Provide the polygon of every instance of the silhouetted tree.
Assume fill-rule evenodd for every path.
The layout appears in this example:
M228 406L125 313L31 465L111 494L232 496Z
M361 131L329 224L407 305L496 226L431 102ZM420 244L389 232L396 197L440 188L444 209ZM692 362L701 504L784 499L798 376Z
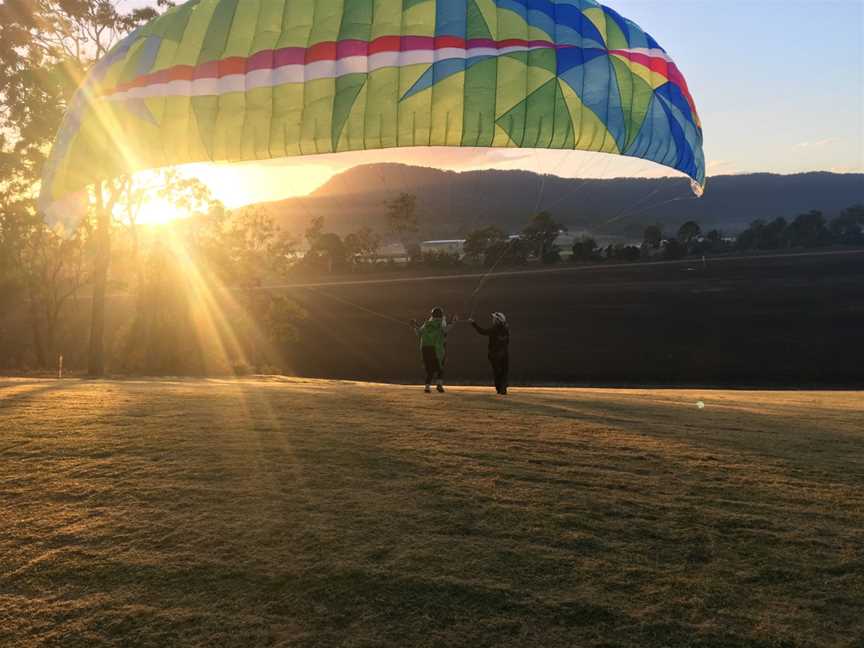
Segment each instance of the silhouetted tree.
M606 250L607 259L616 261L627 262L633 262L639 260L641 256L641 251L639 247L629 245L627 246L620 244L613 245L609 245Z
M807 213L798 215L788 227L788 241L791 246L809 248L831 244L831 235L822 212L813 210Z
M307 255L314 263L316 262L328 272L332 272L344 268L347 256L345 246L341 238L336 234L329 231L318 236L313 247L309 251Z
M535 255L545 263L555 263L560 261L559 251L555 245L555 241L560 234L567 231L566 227L555 221L551 214L544 211L534 216L528 226L523 229L523 239L533 246Z
M429 251L422 253L422 263L430 267L437 268L454 268L463 265L458 254L450 253L443 251Z
M596 242L592 237L584 236L575 240L572 248L573 254L572 259L575 261L588 261L597 260L599 256L599 250Z
M135 308L132 320L119 337L123 346L121 365L126 371L153 373L203 373L209 370L258 371L274 353L281 353L296 335L295 325L305 316L303 310L291 300L269 290L268 283L288 276L297 256L297 242L278 227L266 210L254 207L227 213L216 203L184 219L174 221L146 234L142 239L141 280L135 291ZM114 240L118 246L130 245L119 229ZM116 271L122 271L123 264L115 264Z
M722 243L723 239L723 235L721 231L717 229L712 229L707 233L705 237L707 241L716 246L718 246Z
M759 243L759 249L767 250L788 247L788 243L789 239L788 234L788 222L784 217L779 217L768 223L762 231Z
M484 228L472 231L467 234L464 245L464 252L467 258L473 262L480 262L485 258L490 247L496 246L507 240L506 234L499 228L495 226L490 226Z
M522 265L526 263L533 250L533 244L521 237L517 236L502 240L496 241L490 244L487 248L484 257L484 265L489 266L497 265L512 266Z
M324 229L324 216L314 216L310 221L305 231L305 237L307 242L307 246L311 249L316 245L319 238L322 234Z
M369 258L373 260L380 246L380 238L370 227L363 227L358 230L347 235L344 240L344 245L348 256L353 259L357 256Z
M686 247L676 239L667 239L663 247L663 258L669 260L676 260L684 258L687 253Z
M307 311L295 301L283 296L271 296L267 303L267 311L264 319L264 323L271 338L278 347L284 352L286 347L299 341L300 337L298 324L309 316Z
M657 249L660 247L663 237L662 230L659 225L650 225L645 228L643 235L643 246L649 249Z
M864 245L864 211L864 205L854 205L842 211L840 215L829 223L829 229L833 237L836 242L844 245Z
M21 203L13 207L0 205L0 312L11 312L16 303L26 302L32 348L38 368L53 367L57 356L56 343L65 306L75 297L87 278L87 239L84 231L80 230L69 239L60 238L46 228L39 215L28 211Z
M8 192L29 202L28 211L33 212L32 198L44 164L49 143L55 135L69 99L93 63L102 57L129 31L158 15L154 7L141 7L125 12L118 9L119 4L103 0L42 0L30 3L17 0L0 4L0 150L0 191ZM102 376L105 369L104 339L105 301L110 263L114 208L129 181L111 180L96 185L90 192L90 215L93 220L93 231L89 234L92 265L89 277L92 284L90 344L88 373L93 376ZM169 3L160 0L155 6L166 7Z
M324 270L328 272L343 268L347 259L347 249L341 238L337 234L324 231L324 218L319 216L313 218L305 232L308 248L303 260L306 267L311 269Z
M616 255L620 259L627 262L634 262L639 260L641 255L640 249L638 247L631 245L620 247Z
M722 233L718 229L713 229L706 233L704 237L690 243L688 251L690 255L703 255L723 252L727 248L727 244L724 242Z
M787 222L785 218L779 217L769 223L759 220L753 221L748 229L744 230L737 238L737 248L747 250L769 250L780 249L788 244Z
M416 234L418 230L417 217L417 200L415 195L403 192L397 197L385 203L388 221L390 229L412 257L416 255L411 255L409 249L412 243L416 243Z
M678 230L677 239L685 248L689 248L690 244L700 237L702 233L699 224L691 220L682 224Z
M219 223L221 229L219 236L221 250L223 279L232 285L254 287L261 285L270 275L287 273L297 257L298 242L278 227L269 213L264 208L252 206L240 209L231 213ZM201 208L201 214L212 214L213 206L209 203Z
M736 240L736 245L739 249L746 250L750 250L757 249L759 240L761 233L765 226L764 220L756 220L751 222L750 226L739 234Z

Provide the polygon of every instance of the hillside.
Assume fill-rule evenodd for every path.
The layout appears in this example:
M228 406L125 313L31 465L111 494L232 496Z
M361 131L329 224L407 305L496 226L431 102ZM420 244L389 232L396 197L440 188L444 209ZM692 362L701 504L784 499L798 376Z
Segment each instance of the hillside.
M0 646L45 646L282 646L475 647L520 648L692 646L697 647L846 646L864 634L861 546L864 524L862 399L859 393L567 390L519 389L503 401L487 390L460 388L427 397L418 388L329 381L267 380L79 381L0 380L0 485Z
M300 233L312 215L324 215L328 228L342 235L363 225L386 232L383 203L403 190L417 195L421 209L421 237L437 238L457 236L480 226L496 224L511 232L520 229L534 209L548 210L572 229L585 229L600 235L640 236L645 223L661 222L671 230L687 220L694 219L706 229L717 228L730 233L742 230L755 219L791 218L800 213L818 208L831 218L850 205L864 202L864 174L809 173L793 175L758 174L711 177L704 197L695 200L685 178L583 180L546 176L526 171L493 170L457 172L396 164L377 164L356 167L338 175L309 196L266 205L284 226Z

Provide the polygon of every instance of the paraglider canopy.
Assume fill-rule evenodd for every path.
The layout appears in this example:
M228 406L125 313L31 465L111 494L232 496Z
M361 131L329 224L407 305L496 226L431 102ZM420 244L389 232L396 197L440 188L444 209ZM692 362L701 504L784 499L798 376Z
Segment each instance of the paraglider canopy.
M74 97L55 142L43 179L42 203L51 224L75 225L69 199L88 185L134 171L202 161L240 161L391 147L430 146L512 147L585 150L643 158L685 173L700 194L706 178L701 125L688 86L678 67L654 39L633 22L592 0L245 0L190 0L131 33L98 62Z

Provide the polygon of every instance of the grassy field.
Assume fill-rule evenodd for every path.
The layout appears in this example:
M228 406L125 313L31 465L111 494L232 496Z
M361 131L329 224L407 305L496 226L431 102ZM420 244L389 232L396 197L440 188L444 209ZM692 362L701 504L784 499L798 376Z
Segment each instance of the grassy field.
M603 646L861 646L864 641L864 404L862 393L523 389L502 400L486 389L455 388L445 395L425 395L415 387L278 379L235 381L51 381L0 378L0 646Z
M375 316L370 311L404 319L425 317L432 306L441 305L450 313L464 313L474 306L479 321L486 322L491 311L505 311L511 324L512 378L524 384L553 383L588 385L754 386L759 387L864 388L864 253L858 252L707 260L706 265L695 259L674 263L560 267L550 274L496 272L483 286L474 303L469 299L478 285L477 277L383 283L337 284L314 290L285 290L308 310L310 317L301 327L301 344L291 351L288 369L305 376L403 382L422 378L415 338L406 327ZM472 382L489 379L484 341L466 326L449 336L447 370L450 379Z

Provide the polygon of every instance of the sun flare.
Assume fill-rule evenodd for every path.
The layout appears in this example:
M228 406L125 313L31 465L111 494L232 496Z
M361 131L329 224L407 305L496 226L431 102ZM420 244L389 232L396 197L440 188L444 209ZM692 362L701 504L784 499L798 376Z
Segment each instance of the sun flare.
M168 200L160 197L151 197L143 203L136 219L138 224L145 225L163 225L189 216L189 212L179 207Z
M191 164L178 168L185 176L197 178L210 189L214 197L222 202L227 208L231 209L255 203L276 201L292 197L308 195L317 189L333 176L335 170L326 164L310 163L304 160L277 160L279 161L252 162L233 164Z
M280 164L264 162L229 164L206 163L182 165L172 169L180 179L196 179L209 190L212 198L219 201L228 209L235 209L249 205L282 200L288 198L310 194L330 179L334 173L334 169L324 164L311 164L293 160ZM135 181L146 190L147 197L136 211L135 222L141 225L159 226L189 217L196 209L178 205L159 193L165 182L161 171L144 170L135 174ZM120 220L132 220L123 213L117 213Z

